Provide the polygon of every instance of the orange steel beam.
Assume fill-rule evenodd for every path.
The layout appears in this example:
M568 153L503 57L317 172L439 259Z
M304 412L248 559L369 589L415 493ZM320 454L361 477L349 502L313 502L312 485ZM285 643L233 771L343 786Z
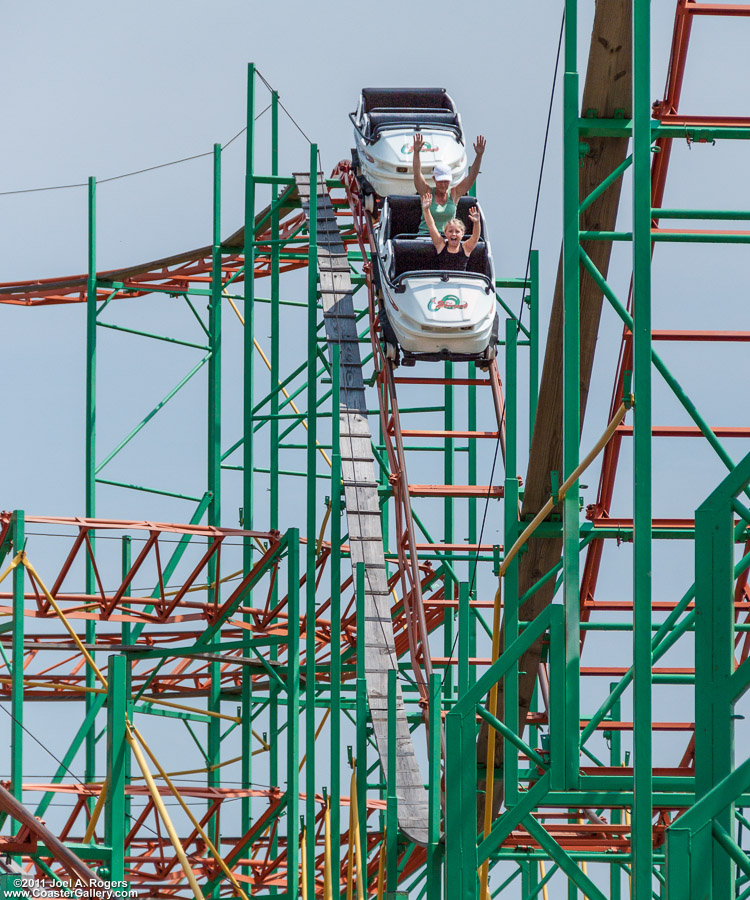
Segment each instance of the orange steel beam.
M694 731L695 725L693 722L653 722L651 728L655 731L675 732ZM601 722L596 726L598 730L605 731L609 730L624 731L632 731L634 726L634 722L621 721L621 722L606 720ZM582 729L588 725L589 720L581 719L580 724Z
M487 544L482 545L466 543L436 543L432 544L424 543L417 543L415 546L417 550L444 552L458 552L462 551L483 552L492 552L495 545ZM499 545L499 549L502 550L502 545Z
M697 115L684 115L671 112L662 112L664 101L660 101L653 107L653 117L664 125L671 125L688 128L710 128L715 127L719 128L727 126L732 127L750 127L750 117L740 116L714 116L710 117ZM672 141L671 137L659 140ZM651 204L656 208L661 204Z
M705 437L698 426L652 426L652 434L656 437L677 437L681 438L694 437ZM711 430L717 437L732 438L750 438L750 427L711 426ZM624 436L633 436L633 426L618 426L617 431Z
M594 527L611 528L633 528L633 519L626 517L613 517L596 515L595 506L589 506L587 512L587 518L592 520ZM693 529L695 526L695 520L686 518L654 518L652 521L652 526L655 530L662 529ZM736 518L733 523L736 525L740 522Z
M444 386L448 385L461 386L470 386L474 385L481 386L491 386L491 382L489 379L477 378L423 378L413 377L397 376L393 379L395 384L426 385L439 385Z
M629 671L629 667L607 666L587 667L581 666L581 675L591 676L612 677L620 677L624 675ZM654 667L652 670L654 674L672 675L673 674L686 674L691 675L695 673L695 668L677 667Z
M652 330L652 340L665 341L684 341L741 342L750 341L750 331L707 331L673 330Z
M611 766L582 766L581 769L582 774L591 775L625 775L629 777L633 777L633 766L627 766L613 767ZM672 776L677 775L686 776L690 776L694 775L693 770L685 766L669 767L665 767L655 766L653 770L655 776ZM618 804L614 804L612 808L617 808Z
M737 235L746 236L750 235L750 231L746 230L710 229L689 229L685 228L677 229L651 228L651 235L656 236L661 234L666 235L684 234L693 235L707 235L716 236Z
M586 601L586 607L589 609L596 609L602 611L630 611L634 608L632 601L594 600ZM668 612L675 608L678 604L679 600L663 601L656 600L652 602L654 611ZM738 611L744 609L750 608L750 604L747 603L737 602L734 607ZM688 610L694 608L694 602L692 601L684 607Z
M500 485L439 485L409 484L408 489L409 495L417 497L457 497L468 498L472 497L498 499L504 497L504 488Z
M727 16L750 16L750 5L744 4L738 5L715 3L699 3L694 0L689 0L686 4L678 10L678 14L683 15L704 15Z
M483 431L453 430L449 431L439 430L415 429L402 429L401 433L404 438L411 437L436 438L458 438L481 439L493 439L497 440L499 436L499 432Z

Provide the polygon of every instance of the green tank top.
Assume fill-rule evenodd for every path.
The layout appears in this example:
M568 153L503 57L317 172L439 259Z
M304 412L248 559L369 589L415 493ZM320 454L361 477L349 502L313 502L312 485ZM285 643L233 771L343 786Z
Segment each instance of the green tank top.
M449 221L456 216L457 207L449 190L445 205L439 205L434 196L430 206L430 210L438 230L441 234ZM419 227L418 234L428 236L429 232L424 216L423 210Z

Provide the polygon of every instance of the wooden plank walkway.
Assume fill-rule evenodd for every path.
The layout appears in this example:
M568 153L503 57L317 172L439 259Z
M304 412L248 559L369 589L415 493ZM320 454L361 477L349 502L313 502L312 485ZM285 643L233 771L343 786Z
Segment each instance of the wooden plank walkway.
M318 266L329 354L334 344L339 345L341 368L340 449L352 568L362 561L365 565L365 662L368 698L376 743L385 772L387 756L387 672L397 667L391 612L390 592L387 584L378 495L367 410L347 251L341 239L334 211L323 177L319 172L317 189ZM396 789L399 825L410 841L426 846L428 835L428 801L407 720L401 689L397 684L397 758ZM307 172L294 175L303 210L309 222L310 177Z

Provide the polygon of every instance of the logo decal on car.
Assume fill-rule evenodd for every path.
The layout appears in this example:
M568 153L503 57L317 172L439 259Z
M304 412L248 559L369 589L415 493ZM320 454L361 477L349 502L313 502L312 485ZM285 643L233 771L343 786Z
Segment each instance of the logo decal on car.
M422 147L422 152L439 152L440 149L439 146L432 146L429 142L425 142ZM408 155L413 154L413 144L409 143L405 143L402 147L400 151L402 155Z
M436 311L440 309L463 309L467 307L467 302L462 302L458 296L452 294L448 294L439 299L434 297L429 300L427 307L429 311Z

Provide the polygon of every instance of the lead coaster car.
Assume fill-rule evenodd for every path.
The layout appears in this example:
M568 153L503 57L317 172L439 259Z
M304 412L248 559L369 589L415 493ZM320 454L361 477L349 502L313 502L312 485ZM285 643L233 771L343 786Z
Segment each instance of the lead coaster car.
M481 220L480 240L469 258L466 272L444 271L437 269L436 251L431 239L417 234L421 217L420 197L395 196L385 199L376 232L377 262L375 279L379 300L379 312L385 353L388 358L398 361L400 349L405 366L419 360L474 360L484 365L495 357L498 338L498 321L494 285L494 268L481 207L474 198L464 197L458 202L457 215L471 232L468 210L475 205L479 208Z
M420 131L425 141L421 154L422 169L427 175L438 161L447 165L451 172L453 185L464 178L468 170L467 156L460 117L451 98L443 88L364 88L355 111L349 115L354 127L355 148L352 152L353 169L358 178L366 209L374 213L377 198L413 193L413 138L415 131Z

